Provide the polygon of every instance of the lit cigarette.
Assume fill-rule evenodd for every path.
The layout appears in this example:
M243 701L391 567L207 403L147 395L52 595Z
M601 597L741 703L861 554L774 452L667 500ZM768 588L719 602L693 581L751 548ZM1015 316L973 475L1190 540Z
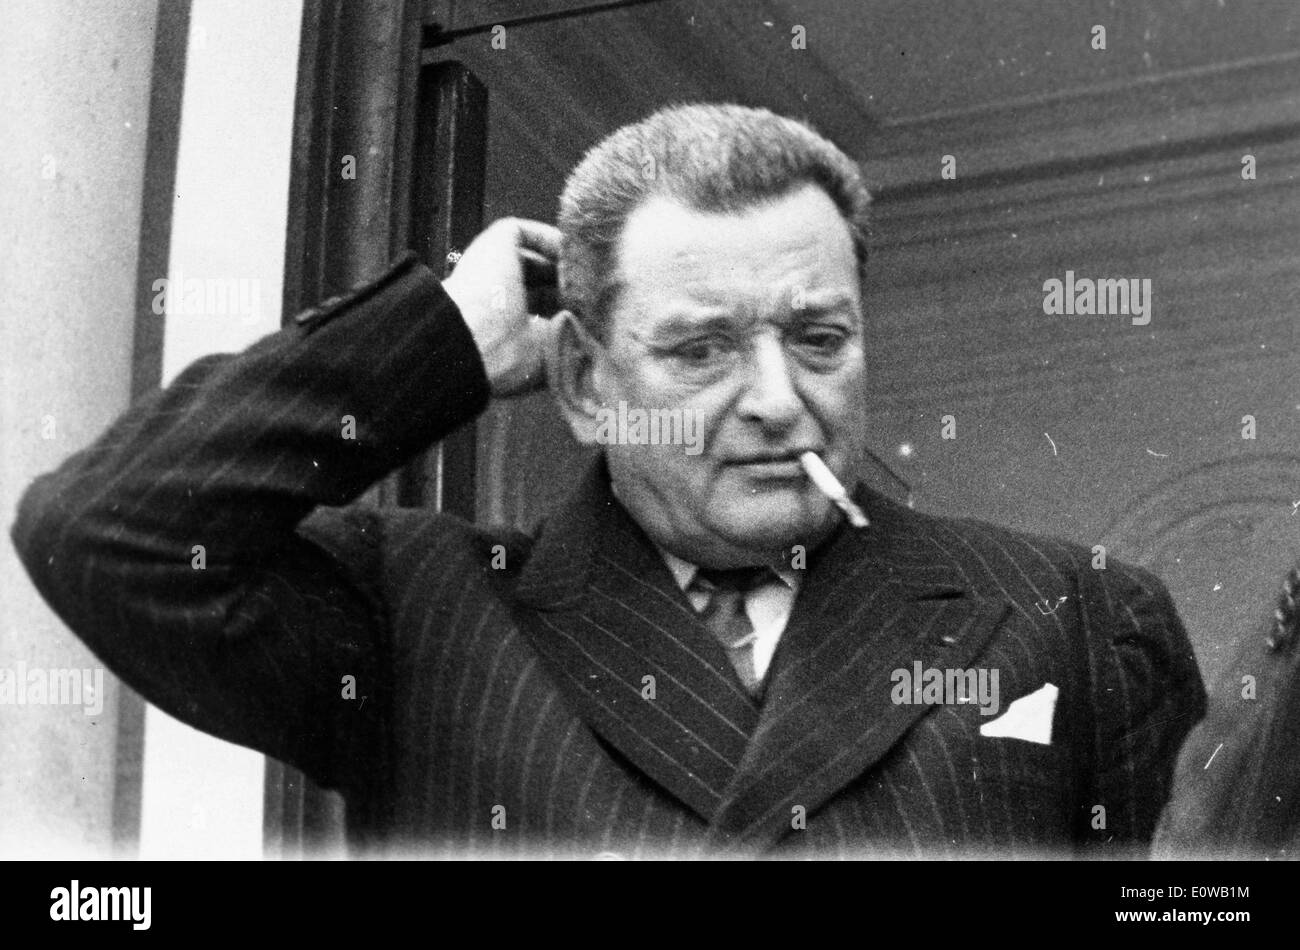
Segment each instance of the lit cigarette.
M799 460L806 473L815 486L843 512L853 526L857 528L869 527L869 520L863 511L853 502L845 488L816 453L809 451L802 454Z

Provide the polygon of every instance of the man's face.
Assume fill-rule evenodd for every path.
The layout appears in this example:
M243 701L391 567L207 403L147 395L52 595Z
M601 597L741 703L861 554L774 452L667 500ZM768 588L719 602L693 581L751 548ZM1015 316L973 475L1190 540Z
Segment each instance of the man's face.
M803 451L817 451L841 480L850 480L863 451L865 392L863 323L857 267L849 229L828 195L816 185L805 185L783 197L736 214L705 214L658 197L633 212L620 239L618 276L623 283L608 324L607 345L598 351L591 374L595 398L605 409L681 410L686 432L694 421L703 445L610 444L605 448L616 494L653 540L679 556L709 566L735 566L789 558L793 544L814 546L827 536L841 516L805 477L797 458Z

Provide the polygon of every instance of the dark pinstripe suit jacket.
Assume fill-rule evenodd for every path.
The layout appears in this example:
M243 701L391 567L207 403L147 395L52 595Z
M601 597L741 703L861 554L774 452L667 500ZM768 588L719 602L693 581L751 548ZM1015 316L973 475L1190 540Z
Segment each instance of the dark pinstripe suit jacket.
M362 842L392 850L484 855L695 855L705 853L873 855L1027 854L1080 846L1142 849L1166 800L1175 753L1204 708L1203 689L1186 635L1159 580L1136 568L1091 569L1087 550L967 521L928 516L860 491L872 527L838 534L815 555L771 669L762 707L750 700L646 537L610 495L603 466L593 469L535 536L480 527L429 512L350 505L368 485L479 412L489 397L482 365L465 324L430 272L406 257L377 280L311 311L242 354L202 358L165 390L137 403L98 441L28 488L12 533L25 564L47 600L109 667L160 708L200 729L291 762L347 797L351 827ZM999 669L1002 707L1050 682L1062 690L1050 744L982 736L977 706L895 704L891 671L922 667ZM357 438L341 437L350 415ZM506 568L491 566L503 546Z

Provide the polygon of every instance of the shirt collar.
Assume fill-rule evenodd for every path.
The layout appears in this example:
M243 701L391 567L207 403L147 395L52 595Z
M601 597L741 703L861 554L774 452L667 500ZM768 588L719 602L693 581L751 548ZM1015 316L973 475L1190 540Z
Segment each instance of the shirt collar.
M687 591L693 580L698 569L697 565L691 563L655 544L657 549L668 567L675 581L681 590ZM773 573L792 591L797 592L799 588L800 574L797 570L782 565L772 567Z

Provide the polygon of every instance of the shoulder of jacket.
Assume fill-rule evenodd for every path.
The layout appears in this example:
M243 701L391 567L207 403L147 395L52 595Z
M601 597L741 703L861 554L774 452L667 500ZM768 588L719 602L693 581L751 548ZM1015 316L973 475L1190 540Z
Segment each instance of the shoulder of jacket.
M1095 555L1093 547L1046 534L1035 533L999 525L976 518L917 513L912 513L925 520L924 527L934 535L951 534L957 536L977 554L986 551L1013 557L1022 565L1038 564L1050 567L1061 573L1078 572L1089 567Z

